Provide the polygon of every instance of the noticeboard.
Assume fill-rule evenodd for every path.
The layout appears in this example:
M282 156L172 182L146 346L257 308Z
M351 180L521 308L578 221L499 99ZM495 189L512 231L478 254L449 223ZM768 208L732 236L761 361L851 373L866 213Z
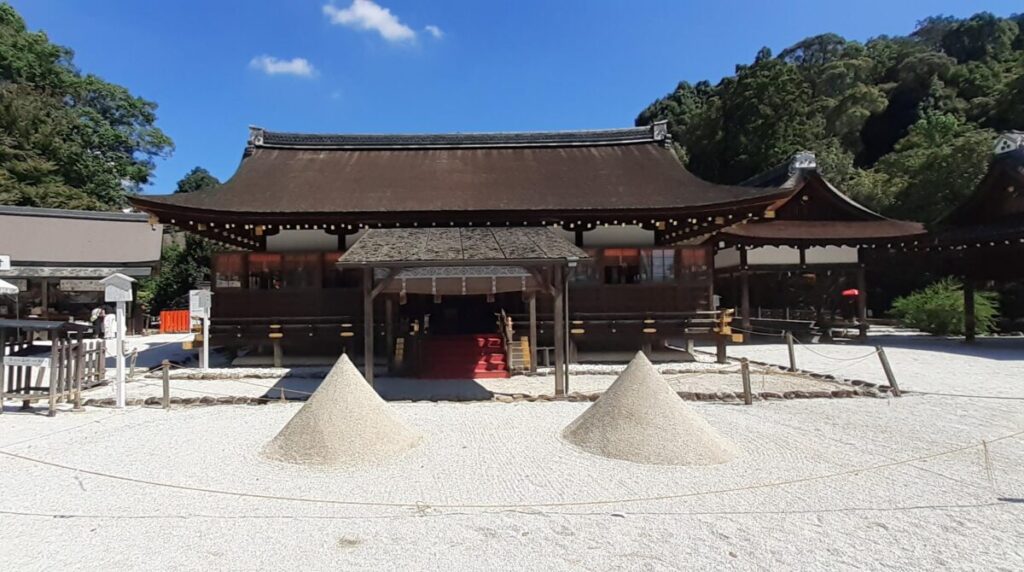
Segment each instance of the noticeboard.
M208 317L212 303L212 293L208 290L191 290L189 293L189 308L191 316L201 318Z

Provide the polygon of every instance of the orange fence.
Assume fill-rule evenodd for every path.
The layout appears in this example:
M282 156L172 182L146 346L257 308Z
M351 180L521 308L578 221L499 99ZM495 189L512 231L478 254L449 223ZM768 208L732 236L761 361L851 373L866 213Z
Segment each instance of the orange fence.
M191 330L190 310L165 310L160 312L160 333L189 333Z

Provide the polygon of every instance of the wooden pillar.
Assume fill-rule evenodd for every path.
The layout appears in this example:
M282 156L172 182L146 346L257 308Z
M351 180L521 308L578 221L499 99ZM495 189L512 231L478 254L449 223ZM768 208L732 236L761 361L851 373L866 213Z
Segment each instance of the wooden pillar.
M41 302L42 310L40 318L43 320L49 320L49 279L43 278L41 282Z
M564 290L563 283L563 269L561 265L556 265L552 267L553 278L552 283L554 291L553 309L555 358L555 396L563 396L566 391L566 356Z
M363 303L364 325L364 377L371 386L374 384L374 344L373 309L373 268L364 268L363 275Z
M537 364L538 352L537 347L539 343L538 335L537 314L536 299L537 295L536 291L531 291L528 300L529 324L530 350L530 371L535 373L537 369Z
M740 258L740 319L741 328L748 331L751 329L750 314L750 302L748 260L747 248L740 248L739 252Z
M5 357L7 340L6 339L6 329L0 327L0 414L3 414L3 394L6 390L6 372Z
M741 327L748 332L751 328L750 303L749 272L743 269L740 274L740 297Z
M272 341L273 359L273 367L278 368L283 368L283 352L282 343L280 338L276 338ZM204 344L208 343L205 338L203 341Z
M49 282L47 278L43 278L41 282L41 304L42 310L40 316L41 320L49 320ZM39 339L44 340L51 340L52 336L46 331L38 332Z
M867 314L867 296L866 273L865 267L862 265L857 268L856 279L858 294L856 302L857 304L856 314L858 322L860 339L866 338L868 329Z
M393 373L394 367L395 341L394 324L394 308L393 297L389 295L385 295L385 349L387 357L387 370L389 374Z
M969 277L965 277L963 281L964 305L964 323L965 341L969 343L974 343L976 336L976 323L975 300L975 285L973 280Z

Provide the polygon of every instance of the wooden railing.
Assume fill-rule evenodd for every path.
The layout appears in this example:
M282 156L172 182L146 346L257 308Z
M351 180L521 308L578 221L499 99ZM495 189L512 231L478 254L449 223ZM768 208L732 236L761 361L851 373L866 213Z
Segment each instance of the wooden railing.
M11 340L3 349L4 357L0 366L0 399L22 400L24 409L30 407L32 402L48 399L48 415L55 416L57 404L74 401L75 409L81 409L81 392L84 387L90 387L105 381L105 367L106 349L104 340L94 340L59 338L52 341L48 349L39 345L36 352L28 338Z

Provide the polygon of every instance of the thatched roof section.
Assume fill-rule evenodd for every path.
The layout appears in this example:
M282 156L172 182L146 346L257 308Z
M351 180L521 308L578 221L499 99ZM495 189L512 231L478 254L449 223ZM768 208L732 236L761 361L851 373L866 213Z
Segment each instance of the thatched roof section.
M546 227L524 227L520 228L481 228L373 229L366 232L340 259L339 264L358 265L398 265L402 263L424 263L471 264L565 260L586 259L587 254Z
M768 208L774 217L749 222L745 221L722 230L717 237L726 243L750 245L822 246L829 245L858 245L924 237L926 230L921 223L890 219L872 211L844 194L819 172L815 156L807 151L793 155L790 161L741 183L756 188L780 188L789 190L789 195L778 200Z
M712 184L687 172L671 148L663 124L648 127L570 132L403 135L315 134L279 133L254 128L242 163L229 181L211 190L162 196L133 196L130 200L137 207L165 219L210 220L244 220L260 223L321 217L337 222L341 216L364 221L421 220L435 216L446 222L453 220L502 221L519 216L550 220L559 217L614 215L648 218L667 218L675 214L758 207L770 202L781 191Z

